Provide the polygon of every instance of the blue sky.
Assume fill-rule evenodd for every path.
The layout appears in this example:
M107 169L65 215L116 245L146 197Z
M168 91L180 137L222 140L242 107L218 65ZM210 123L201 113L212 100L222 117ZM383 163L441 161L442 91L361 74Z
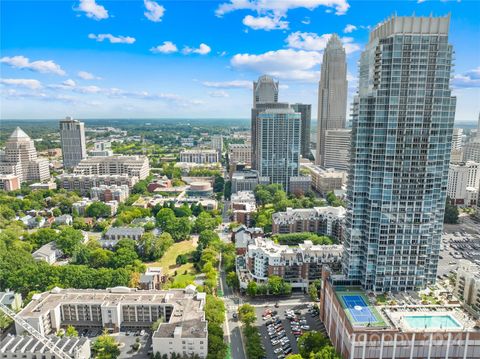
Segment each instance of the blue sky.
M456 122L476 121L480 107L480 1L438 1L272 0L184 1L154 1L150 0L118 1L87 0L25 1L1 0L0 64L1 118L61 118L68 115L78 118L248 118L252 101L251 82L263 73L269 73L280 79L280 101L312 103L315 116L317 104L317 87L322 51L330 34L336 32L341 36L347 50L350 100L357 86L357 62L362 49L368 39L368 30L395 12L399 15L444 15L451 12L450 42L455 46L455 64L454 93L458 97Z

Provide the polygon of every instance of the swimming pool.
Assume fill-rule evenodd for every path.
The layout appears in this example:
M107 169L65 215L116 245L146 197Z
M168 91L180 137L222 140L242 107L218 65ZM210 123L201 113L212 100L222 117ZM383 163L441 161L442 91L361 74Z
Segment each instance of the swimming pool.
M417 329L423 329L421 328L430 329L446 329L459 328L462 326L450 315L409 315L404 317L404 319L408 325L412 328Z

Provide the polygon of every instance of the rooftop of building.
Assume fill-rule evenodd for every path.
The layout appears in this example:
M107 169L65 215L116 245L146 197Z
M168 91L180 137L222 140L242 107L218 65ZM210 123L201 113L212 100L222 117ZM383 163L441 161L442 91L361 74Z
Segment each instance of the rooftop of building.
M0 342L0 353L11 353L20 358L23 353L46 353L50 351L46 346L33 337L29 335L24 336L7 334ZM89 345L89 339L85 337L65 337L61 338L53 335L48 337L57 347L62 348L62 351L68 353L73 354L76 348L80 347L86 344Z
M281 245L269 239L261 238L255 238L250 240L248 246L249 251L254 251L258 249L262 250L267 253L271 257L275 257L296 256L296 257L305 255L305 258L309 260L313 257L317 257L334 256L339 257L343 251L343 246L339 245L314 245L311 241L307 240L300 244L295 246Z
M107 230L106 234L107 236L112 235L143 235L144 231L144 228L140 227L111 227Z
M106 162L110 162L115 161L113 162L129 163L133 164L142 163L149 160L146 156L140 155L123 155L116 154L109 156L95 156L86 158L81 160L78 166L95 164L100 163Z
M232 194L231 197L231 202L244 202L246 201L251 202L255 202L255 195L253 191L236 191L238 192Z
M8 140L10 141L27 140L31 140L31 139L20 127L16 127L15 129L9 137Z
M36 255L49 256L57 252L58 250L55 241L52 241L40 247L38 250L34 251L32 255Z
M168 323L162 323L153 335L157 337L172 337L176 328L182 327L182 338L201 338L207 336L207 323L204 316L205 294L196 292L195 287L191 285L184 289L156 290L141 290L125 287L119 287L103 289L65 289L55 288L50 291L34 295L31 301L18 315L23 318L38 318L48 313L61 305L70 304L99 305L103 307L114 307L124 305L141 305L146 304L171 305L173 310Z
M303 208L295 209L291 208L287 208L285 212L277 212L272 215L272 222L279 224L290 224L296 221L310 220L314 220L325 215L329 215L340 219L344 218L346 213L346 209L340 206L336 207L328 206L323 207Z
M363 290L360 286L344 285L335 285L334 290L337 300L341 305L352 327L357 330L377 330L381 329L390 330L396 330L402 332L476 331L480 331L480 323L455 300L451 299L451 293L440 287L436 292L428 289L418 292L412 291L382 294L376 294L372 292Z

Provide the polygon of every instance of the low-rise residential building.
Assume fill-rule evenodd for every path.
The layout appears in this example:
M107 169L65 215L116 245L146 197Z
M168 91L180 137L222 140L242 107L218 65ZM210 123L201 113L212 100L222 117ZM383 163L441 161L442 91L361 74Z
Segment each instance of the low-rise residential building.
M140 227L110 227L105 234L103 238L100 242L101 242L102 246L107 247L113 247L122 239L131 239L137 242L143 236L144 232L144 228Z
M474 202L472 204L472 191L477 191L480 184L480 163L469 161L465 163L450 164L448 174L447 195L454 204L470 206L476 204L476 195L473 195Z
M45 218L41 216L37 216L27 215L20 218L19 219L26 227L30 229L42 227L45 223Z
M29 186L32 190L53 190L57 189L57 184L53 181L48 181L50 182L42 183L34 183Z
M480 317L480 266L468 260L460 260L456 275L455 290L455 296L461 300L466 305L475 311L476 311Z
M241 288L246 288L249 281L254 280L258 282L267 282L269 276L275 275L280 277L292 285L292 288L306 289L312 281L321 279L322 269L324 265L339 269L341 266L341 257L343 250L342 246L338 245L315 245L310 241L306 241L296 246L280 245L275 243L271 240L262 238L254 238L248 242L245 252L244 258L245 268L237 268Z
M320 166L309 163L302 163L302 168L307 169L310 173L312 179L311 184L313 189L319 193L325 195L329 192L342 189L346 182L346 172L344 171L336 170L332 168L325 169Z
M37 250L32 253L32 257L36 260L42 260L50 264L53 264L57 262L58 258L60 258L63 254L61 250L57 248L55 241L52 241L42 246Z
M60 183L60 187L69 191L79 191L83 195L89 195L92 188L104 185L110 186L115 185L119 186L126 185L131 188L139 181L138 177L126 175L87 175L67 174L63 174L57 177Z
M55 218L54 222L58 225L72 225L73 221L73 217L72 216L68 214L64 214Z
M345 208L341 207L335 207L328 206L324 207L319 207L295 209L289 208L284 212L279 212L272 214L272 234L279 234L307 232L316 233L320 235L326 235L337 239L341 239L341 232L346 212Z
M92 203L93 203L93 201L87 198L83 198L81 201L75 202L72 205L72 210L76 212L77 214L81 216L85 216L87 207Z
M23 358L24 359L53 359L57 358L47 347L32 336L28 335L13 335L9 334L0 341L0 357L7 359ZM87 337L60 337L53 335L47 337L51 342L54 345L59 348L70 357L74 359L87 359L91 358L90 341Z
M374 293L362 290L359 283L348 279L324 267L322 274L322 285L320 293L320 319L324 323L328 337L340 356L346 359L409 358L413 359L436 358L454 359L467 358L471 359L480 357L480 333L478 320L460 305L450 304L435 304L425 305L411 297L405 302L396 304L393 300L381 305Z
M180 162L193 163L201 164L208 163L215 163L219 162L219 154L216 150L208 149L194 149L190 150L184 150L180 152Z
M264 233L263 229L258 227L246 227L244 224L233 230L232 235L232 239L235 244L236 252L237 255L245 255L249 243L255 238L259 238L263 237Z
M165 176L162 176L162 177L154 179L153 181L148 184L147 189L149 192L160 191L163 189L167 189L172 187L172 181Z
M128 185L102 185L98 187L93 187L90 192L91 198L92 200L96 200L104 202L115 201L121 203L125 201L128 197L130 193Z
M45 336L69 325L108 330L112 331L150 329L159 318L162 322L152 336L152 348L154 353L165 354L169 356L174 353L181 355L197 355L202 359L206 357L207 351L208 332L204 309L206 297L205 293L198 293L193 285L183 289L159 290L140 290L124 287L118 287L99 290L93 289L65 289L55 288L48 292L34 295L31 302L17 314L20 317ZM23 329L20 325L16 324L17 333L22 333Z
M253 191L239 191L232 194L230 202L232 213L233 221L239 223L249 226L252 220L252 217L256 210L256 203L255 196Z
M109 156L89 157L80 161L80 162L74 169L74 174L81 175L126 175L130 177L136 177L141 180L145 179L148 175L150 171L148 157L139 155L133 156L113 155Z
M162 267L148 267L145 273L141 274L139 279L138 288L144 290L160 290L163 284L166 283L167 277L163 272Z

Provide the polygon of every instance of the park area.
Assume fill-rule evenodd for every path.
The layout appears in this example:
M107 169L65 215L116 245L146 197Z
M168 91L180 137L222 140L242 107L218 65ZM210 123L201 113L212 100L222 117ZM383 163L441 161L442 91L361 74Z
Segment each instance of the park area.
M173 288L178 288L183 287L194 282L196 271L194 264L190 261L184 264L177 264L176 260L179 255L189 254L196 250L198 239L195 237L189 240L178 242L172 245L165 253L160 260L153 262L147 263L147 267L161 267L165 274L166 274L170 277L174 277L172 285Z

